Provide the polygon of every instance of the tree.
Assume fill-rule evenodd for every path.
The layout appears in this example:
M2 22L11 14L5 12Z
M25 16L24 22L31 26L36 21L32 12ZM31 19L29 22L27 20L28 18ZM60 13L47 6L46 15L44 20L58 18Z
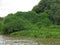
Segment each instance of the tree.
M37 16L39 17L37 22L36 25L40 28L41 27L48 26L52 25L52 23L49 19L48 17L49 15L48 14L44 12L45 13L41 13Z
M35 24L37 20L36 19L38 18L38 14L36 12L30 11L28 12L19 12L15 13L15 15L21 18L23 18L29 21L29 22L34 24L34 22Z
M60 12L59 14L60 10L59 12L60 8L60 0L41 0L38 5L33 8L32 10L39 14L40 13L42 13L46 11L47 10L51 10L52 14L51 12L49 15L50 18L48 18L52 21L53 21L54 24L60 24ZM53 20L51 20L52 17Z
M0 33L2 33L3 22L3 18L1 16L0 18Z
M35 22L33 20L36 14L35 14L32 12L18 12L14 14L8 14L8 16L6 16L4 22L4 26L3 30L4 34L8 34L19 31L26 30L31 30L36 26L33 26L32 22Z

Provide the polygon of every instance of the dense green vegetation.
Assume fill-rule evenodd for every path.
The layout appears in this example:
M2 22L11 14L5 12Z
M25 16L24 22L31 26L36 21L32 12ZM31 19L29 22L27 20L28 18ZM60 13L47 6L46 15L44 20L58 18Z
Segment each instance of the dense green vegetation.
M35 6L32 10L33 11L25 12L17 12L14 14L10 13L12 14L8 14L8 16L4 17L3 20L0 20L0 29L1 31L0 32L2 32L2 34L12 35L17 36L24 36L31 37L42 38L40 37L47 38L60 38L60 5L59 7L60 3L60 0L41 0L38 5Z
M32 9L34 11L39 14L40 13L44 13L44 12L48 14L49 14L49 19L54 23L52 24L56 24L60 25L60 12L59 14L60 10L60 0L41 0L41 2Z
M35 26L32 24L36 22L34 22L35 20L33 19L37 17L34 15L38 15L33 12L18 12L14 14L9 14L7 15L9 16L5 17L4 24L3 31L5 34L9 34L13 32L25 30L35 29L37 26Z
M25 36L29 37L42 38L60 38L60 25L59 27L53 26L49 26L51 27L43 27L39 30L27 30L29 31L26 30L13 33L11 33L11 35L16 36Z
M3 19L4 18L0 17L0 33L1 35L2 31Z

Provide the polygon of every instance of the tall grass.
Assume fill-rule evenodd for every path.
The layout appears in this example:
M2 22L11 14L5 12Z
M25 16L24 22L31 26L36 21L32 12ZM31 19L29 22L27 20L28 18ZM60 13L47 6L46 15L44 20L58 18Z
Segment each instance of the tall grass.
M50 26L48 27L41 27L41 29L37 30L25 30L17 32L11 33L11 35L18 36L25 36L29 37L42 38L60 38L60 28L55 26Z

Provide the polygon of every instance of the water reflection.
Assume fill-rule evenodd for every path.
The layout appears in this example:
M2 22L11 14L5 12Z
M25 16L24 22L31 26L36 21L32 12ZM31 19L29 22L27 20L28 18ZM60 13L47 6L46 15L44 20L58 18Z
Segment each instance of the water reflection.
M33 42L29 40L5 40L4 42L5 44L14 45L39 45L35 42Z
M31 40L25 39L26 40L23 39L19 39L21 40L17 39L12 39L5 37L1 35L0 38L0 45L38 45L38 43Z
M4 35L0 35L0 45L60 45L60 38L58 39L40 39L37 41L32 40L30 39L18 38L12 37L14 38L3 36Z

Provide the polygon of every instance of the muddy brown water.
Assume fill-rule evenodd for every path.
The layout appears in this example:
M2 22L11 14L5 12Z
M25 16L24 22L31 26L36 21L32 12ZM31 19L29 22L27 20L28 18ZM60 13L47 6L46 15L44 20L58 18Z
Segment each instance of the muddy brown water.
M26 39L20 38L20 40L17 36L17 38L13 37L11 37L0 35L0 45L60 45L60 39L41 39L43 38L39 39L35 39L35 40L24 38ZM37 41L36 42L36 40L37 40Z

